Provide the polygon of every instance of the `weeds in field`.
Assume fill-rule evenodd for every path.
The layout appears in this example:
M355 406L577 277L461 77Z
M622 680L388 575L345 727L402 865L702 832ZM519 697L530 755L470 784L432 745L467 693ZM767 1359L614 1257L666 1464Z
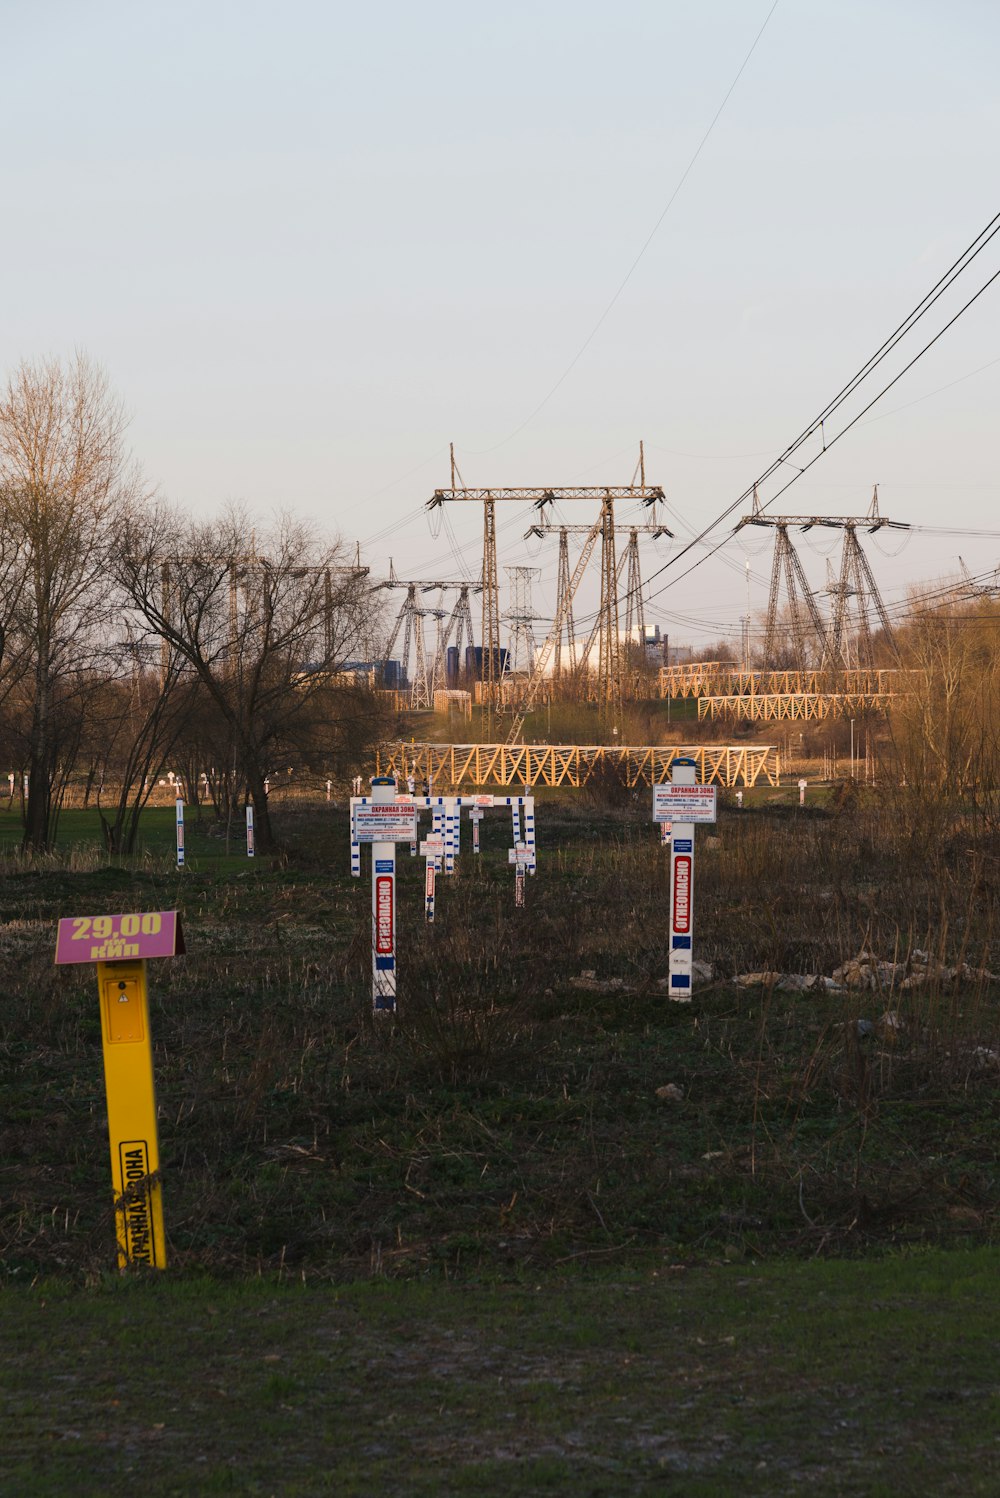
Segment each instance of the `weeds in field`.
M369 891L346 875L343 817L297 822L304 850L293 862L211 872L50 867L0 874L0 1260L5 1274L98 1273L113 1245L96 994L91 972L51 967L54 916L181 903L191 956L153 968L153 1024L167 1223L172 1262L209 1269L319 1274L509 1273L667 1255L671 1262L749 1254L855 1252L873 1244L991 1236L996 1226L992 1144L1000 1052L995 996L997 913L985 844L969 859L964 826L921 854L908 828L863 797L836 812L789 806L765 796L741 812L725 807L716 832L697 841L695 946L717 977L688 1007L664 999L667 869L645 806L547 802L539 820L540 868L517 912L500 829L486 825L482 860L464 855L429 928L421 919L420 870L403 858L400 870L398 1019L372 1017ZM745 971L829 974L864 948L876 955L873 987L797 994L730 986ZM924 986L905 986L925 952ZM589 988L571 982L584 970L597 974Z

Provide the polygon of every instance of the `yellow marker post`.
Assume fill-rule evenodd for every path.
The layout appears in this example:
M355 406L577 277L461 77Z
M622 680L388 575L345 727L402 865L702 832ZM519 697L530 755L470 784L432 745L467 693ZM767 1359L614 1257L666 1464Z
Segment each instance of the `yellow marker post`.
M55 963L96 962L101 1020L119 1268L140 1264L159 1269L167 1267L145 958L172 955L185 951L179 918L175 911L60 920Z

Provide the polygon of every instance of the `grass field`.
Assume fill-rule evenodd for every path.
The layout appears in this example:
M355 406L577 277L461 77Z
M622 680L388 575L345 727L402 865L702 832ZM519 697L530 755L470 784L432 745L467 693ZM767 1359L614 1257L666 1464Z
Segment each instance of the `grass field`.
M718 975L688 1006L663 996L666 873L645 803L539 800L539 874L515 911L504 815L486 820L483 856L441 886L436 926L422 922L418 861L401 858L399 1019L371 1018L369 881L349 879L345 811L289 804L276 815L287 856L250 863L192 817L186 870L172 868L173 808L148 814L141 853L127 867L107 862L79 812L63 816L60 855L28 864L0 848L0 1240L4 1327L3 1491L291 1492L575 1491L996 1492L996 1158L1000 1035L993 983L970 976L921 988L795 995L731 984L744 971L828 972L866 943L888 958L917 946L996 971L994 884L963 828L928 844L893 809L850 795L798 810L793 794L758 791L698 844L696 946ZM113 1239L96 988L89 968L52 968L56 916L173 907L183 910L190 955L153 968L153 1026L170 1271L158 1284L112 1279Z
M29 1498L56 1493L246 1494L630 1494L994 1494L1000 1484L997 1253L913 1254L873 1264L826 1262L655 1272L627 1278L482 1286L377 1281L331 1289L197 1280L111 1284L84 1293L49 1283L3 1297L1 1490Z

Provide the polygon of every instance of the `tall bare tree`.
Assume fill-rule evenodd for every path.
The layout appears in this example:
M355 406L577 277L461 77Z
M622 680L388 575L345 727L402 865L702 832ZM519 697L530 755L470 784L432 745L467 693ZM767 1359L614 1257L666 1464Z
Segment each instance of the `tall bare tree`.
M239 507L229 507L218 520L195 524L174 508L148 505L137 508L126 528L119 573L131 602L162 641L166 659L176 654L202 682L206 693L231 733L237 765L254 807L257 844L262 853L275 846L264 785L278 751L301 731L314 730L317 703L363 636L369 594L360 570L351 565L340 542L329 543L307 524L282 513L264 533L255 537L249 515Z
M67 719L71 698L85 688L87 659L100 642L102 624L115 609L113 561L126 511L139 495L140 481L124 450L125 414L103 371L83 354L64 364L56 360L21 363L0 393L0 640L0 693L17 681L27 696L27 762L29 784L24 837L26 846L46 847L54 831L53 789L59 770L61 722Z

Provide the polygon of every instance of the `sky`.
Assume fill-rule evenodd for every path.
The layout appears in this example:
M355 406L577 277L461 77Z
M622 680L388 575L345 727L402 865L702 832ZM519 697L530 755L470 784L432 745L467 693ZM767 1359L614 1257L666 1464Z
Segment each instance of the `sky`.
M765 608L772 534L742 531L710 557L703 546L670 563L680 546L725 511L844 385L1000 209L995 190L1000 104L995 84L1000 8L983 0L735 0L506 0L506 4L220 0L146 4L4 0L3 179L7 224L0 246L3 372L22 360L84 351L103 365L132 415L130 445L164 496L202 515L236 499L262 518L289 508L358 544L373 572L425 578L478 575L483 517L479 505L452 505L444 525L423 510L434 488L449 484L449 441L466 485L627 484L644 440L647 480L664 485L675 542L646 543L647 618L695 646L738 636L740 615ZM865 540L874 572L893 609L916 581L996 567L1000 553L995 415L1000 395L1000 280L774 507L792 514L864 514L876 482L884 514L923 529ZM555 608L556 543L526 543L527 506L500 506L500 564L539 567L533 599L543 621ZM1000 266L1000 235L871 382L870 399ZM822 585L833 532L793 533L812 584ZM593 519L584 503L562 507L565 520Z

